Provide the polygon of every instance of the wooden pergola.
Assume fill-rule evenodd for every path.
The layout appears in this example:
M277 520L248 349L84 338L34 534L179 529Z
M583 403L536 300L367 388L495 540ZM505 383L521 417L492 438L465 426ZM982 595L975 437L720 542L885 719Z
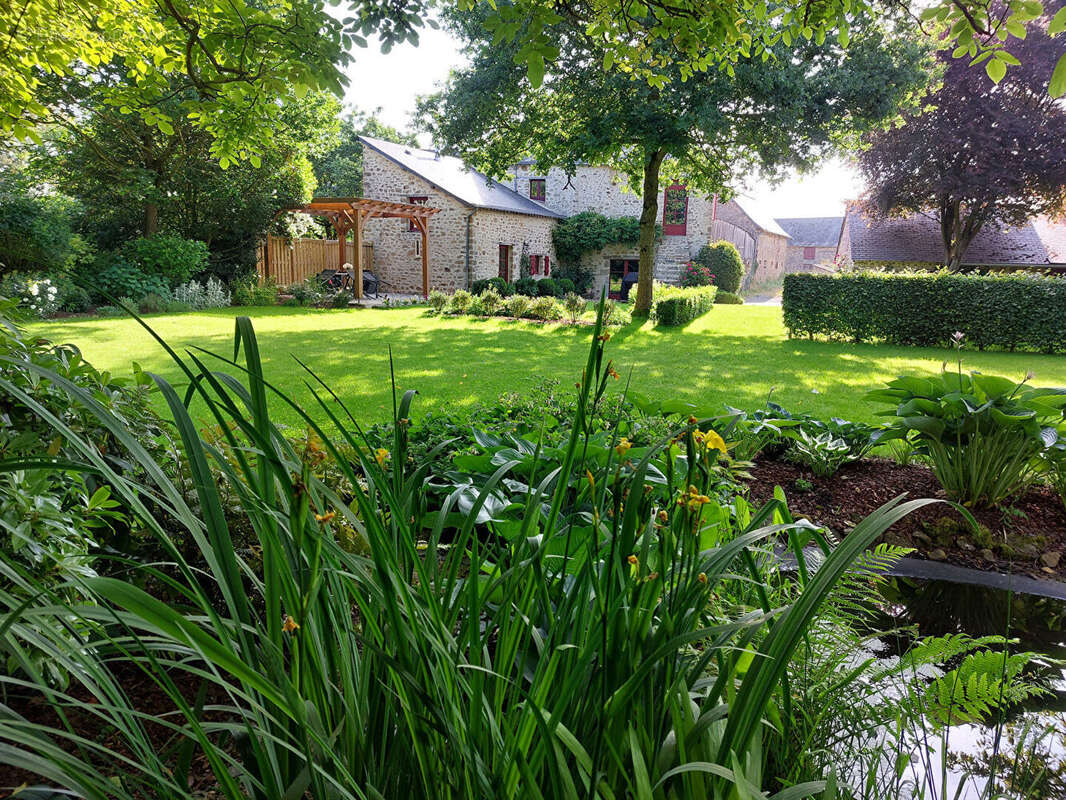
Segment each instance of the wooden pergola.
M363 297L363 270L362 257L363 229L368 219L375 218L397 218L409 220L421 234L422 281L424 298L429 295L428 234L429 219L433 215L439 213L440 209L418 204L400 203L356 197L338 198L315 198L309 203L286 210L294 213L303 213L329 219L337 232L339 253L338 262L339 271L347 263L346 248L348 233L352 231L354 243L354 282L353 293L356 300Z

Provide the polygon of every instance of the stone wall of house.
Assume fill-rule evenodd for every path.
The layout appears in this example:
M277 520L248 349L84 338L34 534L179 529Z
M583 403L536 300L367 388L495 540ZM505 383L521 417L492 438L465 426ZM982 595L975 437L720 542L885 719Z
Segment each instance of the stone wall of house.
M509 280L516 280L520 274L521 256L548 255L550 267L555 265L556 259L552 243L551 232L555 224L555 218L480 209L474 215L472 229L471 266L472 280L494 277L499 274L500 245L510 246Z
M785 272L789 273L796 272L806 272L813 271L819 265L832 265L836 252L836 246L814 248L814 258L806 258L804 253L807 248L803 246L788 244Z
M429 288L450 291L467 286L466 263L466 219L473 209L367 146L363 153L363 174L364 195L369 198L397 202L409 202L411 197L426 197L428 206L442 209L429 220ZM364 238L374 244L375 272L390 292L422 293L421 233L417 231L409 231L409 220L376 218L368 221L364 229Z
M840 238L838 242L834 256L834 259L839 259L838 267L845 268L849 268L853 265L853 261L851 253L850 234L850 226L847 220L847 209L845 215L845 220L842 227Z

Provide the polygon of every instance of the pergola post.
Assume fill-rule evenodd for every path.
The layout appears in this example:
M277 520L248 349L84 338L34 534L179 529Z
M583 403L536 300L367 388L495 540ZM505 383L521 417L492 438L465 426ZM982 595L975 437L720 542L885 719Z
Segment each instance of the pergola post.
M353 293L356 300L361 300L363 297L363 272L362 231L366 218L365 213L357 209L353 227L354 257L354 282Z
M421 235L422 280L423 292L424 299L428 299L429 285L428 250L428 217L423 217L415 222L420 231Z

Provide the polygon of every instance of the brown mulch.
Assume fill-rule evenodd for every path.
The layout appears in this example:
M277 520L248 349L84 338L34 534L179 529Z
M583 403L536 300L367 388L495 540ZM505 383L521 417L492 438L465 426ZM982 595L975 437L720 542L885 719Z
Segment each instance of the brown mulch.
M136 709L146 714L161 718L175 711L175 705L156 683L135 666L127 663L117 665L116 674ZM62 728L61 720L44 695L27 690L23 693L9 690L4 702L16 713L31 723L56 728ZM121 738L113 728L103 725L98 717L86 711L66 710L67 719L77 733L126 756L133 755L122 743ZM190 766L190 788L196 796L207 798L214 796L213 790L218 785L206 760L198 748ZM5 763L0 763L0 798L5 798L22 785L52 785L49 781ZM170 676L188 703L195 704L200 679L181 670L172 670ZM172 731L161 725L155 725L148 722L144 727L158 753L174 747ZM227 698L213 686L206 696L206 704L225 703ZM69 693L82 701L90 701L91 695L80 686L71 686ZM124 770L124 764L114 763L116 774ZM106 774L108 765L97 763L97 767ZM218 714L208 713L205 717L218 720ZM60 744L66 749L71 746L61 739Z
M892 526L881 540L914 548L913 556L941 560L964 567L1057 580L1066 580L1066 509L1057 494L1047 487L1035 487L1007 507L971 511L984 530L975 534L956 510L945 504L935 504L918 510ZM905 493L908 499L945 497L930 469L919 465L901 465L889 460L871 459L847 465L830 478L816 478L801 466L780 460L759 458L750 472L753 479L749 485L751 499L760 503L771 499L776 484L784 489L793 517L804 517L844 536L864 517L893 498Z

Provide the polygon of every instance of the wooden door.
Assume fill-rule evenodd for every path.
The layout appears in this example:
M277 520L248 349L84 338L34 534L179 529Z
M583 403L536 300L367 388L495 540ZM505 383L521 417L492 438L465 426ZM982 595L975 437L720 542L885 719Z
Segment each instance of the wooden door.
M498 276L505 281L510 281L511 245L499 244L499 251Z

